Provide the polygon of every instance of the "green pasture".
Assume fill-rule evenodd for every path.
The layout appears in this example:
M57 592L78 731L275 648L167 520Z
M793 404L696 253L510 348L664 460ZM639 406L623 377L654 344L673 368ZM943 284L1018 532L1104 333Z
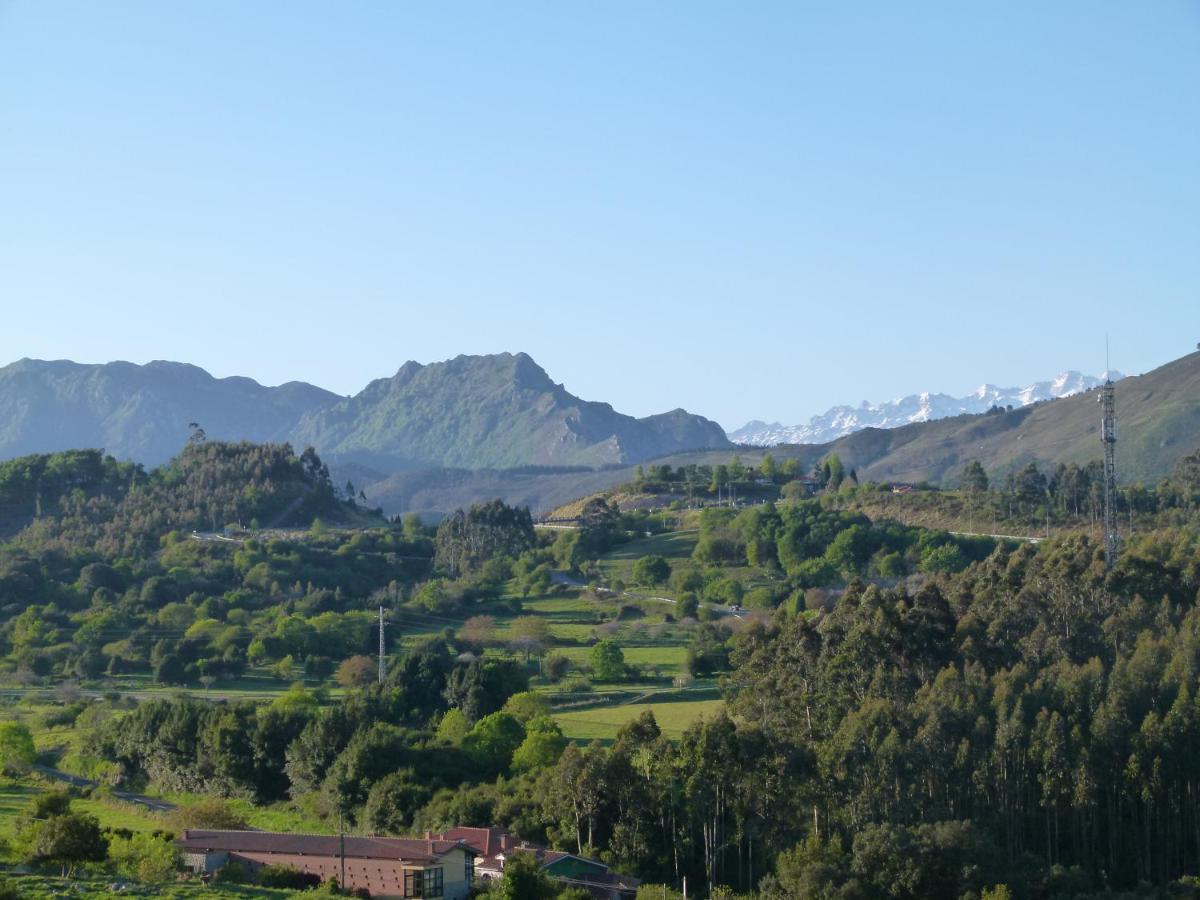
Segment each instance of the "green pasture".
M610 741L614 739L619 729L648 710L652 711L659 726L665 735L673 739L679 739L690 725L699 719L712 716L722 707L723 701L716 699L703 700L685 700L670 702L631 703L608 707L601 707L555 713L553 717L558 723L566 736L579 742L588 742L592 740Z
M243 818L251 828L264 831L278 831L314 834L337 834L336 821L331 824L316 817L308 815L290 803L284 802L268 805L258 805L246 799L233 798L226 801L230 809ZM203 795L183 793L164 794L162 798L176 805L185 806L207 798Z
M133 804L99 794L88 797L72 797L71 803L72 811L94 815L102 828L125 829L132 831L151 831L165 827L165 822L162 816ZM10 780L0 780L0 834L11 839L14 833L17 819L22 815L35 796L62 787L52 782L43 783L29 779Z
M627 665L658 667L663 677L673 677L683 673L686 661L687 651L683 646L660 645L662 646L621 646ZM561 647L554 651L567 657L576 666L590 665L592 647ZM620 644L619 636L614 639Z

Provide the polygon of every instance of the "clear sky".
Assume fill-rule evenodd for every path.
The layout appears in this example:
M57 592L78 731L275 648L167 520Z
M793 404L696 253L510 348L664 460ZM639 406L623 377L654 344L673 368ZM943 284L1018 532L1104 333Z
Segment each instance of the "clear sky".
M0 364L26 356L86 361L176 359L273 384L299 378L348 394L413 358L424 363L464 353L526 350L571 391L640 416L681 405L735 428L751 417L797 422L835 403L877 400L926 389L965 392L983 381L1019 385L1069 368L1102 371L1105 332L1111 332L1114 367L1137 373L1192 350L1200 339L1200 4L1197 0L964 3L573 2L521 3L0 1Z

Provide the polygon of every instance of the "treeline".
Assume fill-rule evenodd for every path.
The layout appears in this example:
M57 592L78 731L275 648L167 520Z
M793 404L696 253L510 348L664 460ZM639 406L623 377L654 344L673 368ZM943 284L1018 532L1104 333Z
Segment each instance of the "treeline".
M554 763L565 744L542 699L527 693L529 676L524 666L510 660L466 657L439 638L415 647L395 664L386 682L357 690L336 704L321 704L321 694L297 686L267 705L248 701L212 703L186 698L145 701L127 714L115 716L86 731L82 747L84 756L116 765L116 775L123 783L154 784L157 789L246 797L262 803L293 799L311 814L374 832L402 833L436 790Z
M146 476L139 464L121 463L97 450L75 450L51 454L32 455L0 462L0 537L10 537L32 522L45 516L60 516L90 500L118 500L137 484L144 483Z
M1045 473L1035 461L1009 470L1001 482L992 481L978 460L967 462L958 481L960 490L972 499L1003 505L1008 515L1049 516L1056 521L1084 519L1097 522L1103 514L1104 490L1104 471L1101 461L1094 460L1082 466L1075 463L1059 464L1051 471ZM1139 483L1119 485L1116 497L1118 512L1123 516L1161 517L1161 524L1176 524L1187 520L1200 509L1200 451L1180 459L1170 476L1149 487Z
M11 461L0 468L0 515L10 527L25 525L16 542L27 548L51 547L73 551L85 549L106 556L139 555L153 550L161 536L172 530L219 531L230 525L246 529L283 525L307 525L320 516L336 522L358 513L353 503L340 500L329 479L328 470L311 447L297 456L290 446L193 440L168 464L145 474L139 467L118 463L96 451L72 451Z

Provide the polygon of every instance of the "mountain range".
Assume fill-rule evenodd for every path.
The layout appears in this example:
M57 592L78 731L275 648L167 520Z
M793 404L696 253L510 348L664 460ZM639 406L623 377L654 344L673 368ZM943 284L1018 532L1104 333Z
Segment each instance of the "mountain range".
M996 405L984 413L968 413L891 428L866 428L826 443L719 449L678 453L655 459L655 463L672 465L729 463L735 454L748 466L756 466L769 453L778 461L794 457L806 471L824 456L835 453L863 479L881 482L930 482L954 487L966 462L977 459L995 480L1014 467L1035 461L1048 474L1059 463L1086 463L1101 459L1099 394L1093 391L1024 406ZM1180 458L1200 449L1200 355L1197 351L1139 376L1128 376L1115 384L1118 424L1117 473L1120 483L1153 483L1171 472ZM634 480L634 466L596 470L440 470L394 474L365 488L368 498L388 511L444 512L481 498L496 496L542 510Z
M215 378L197 367L176 362L87 364L22 360L0 369L0 459L65 449L103 448L116 457L156 465L176 455L197 422L211 438L314 445L340 480L349 479L387 512L445 513L468 503L497 496L544 510L582 495L633 480L637 462L712 464L729 461L736 452L751 466L769 452L778 459L795 458L806 468L833 452L865 480L955 483L965 462L977 458L993 477L1032 460L1048 469L1060 462L1099 460L1099 413L1090 379L1076 373L1019 391L982 390L973 395L988 412L972 413L928 402L929 418L892 427L865 427L827 442L754 447L733 445L715 422L680 410L639 419L571 395L525 354L495 354L428 364L406 363L393 377L376 380L353 397L342 397L300 381L267 388L247 378ZM1117 382L1118 480L1151 482L1168 474L1181 456L1200 448L1200 353L1193 353L1144 374ZM1037 403L1058 392L1069 396Z
M503 468L536 465L601 467L627 464L681 450L730 446L719 424L680 409L640 419L618 413L608 404L581 400L556 383L527 354L466 356L428 365L406 362L394 376L373 381L357 395L345 398L301 381L268 388L244 377L216 378L196 366L174 362L85 364L25 359L0 369L0 458L86 447L102 448L115 457L157 466L178 453L196 423L212 438L312 445L334 466L386 474L409 469L447 466Z
M1022 388L1002 388L986 383L964 397L955 397L942 393L919 393L876 404L865 401L858 407L840 405L810 419L808 423L791 426L754 420L727 435L736 444L759 446L774 446L782 444L823 444L867 428L894 428L917 422L926 422L969 413L983 413L994 408L1023 407L1047 400L1065 397L1088 391L1102 384L1106 378L1090 376L1072 370L1061 374L1053 380L1037 382ZM1118 371L1108 375L1115 381L1123 377Z

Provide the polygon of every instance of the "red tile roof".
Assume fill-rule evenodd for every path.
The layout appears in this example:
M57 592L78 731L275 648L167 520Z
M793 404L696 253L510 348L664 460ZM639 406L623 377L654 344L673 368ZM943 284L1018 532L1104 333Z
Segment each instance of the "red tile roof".
M468 843L443 839L428 840L380 837L345 836L343 846L338 836L277 833L253 831L229 831L186 829L177 844L185 851L198 852L212 851L290 854L316 856L339 856L343 854L349 858L400 860L419 862L431 862L458 847L473 854L476 850Z
M503 840L508 835L502 828L486 827L456 827L435 836L436 839L455 841L462 841L475 849L480 856L490 858L501 852ZM510 842L518 842L510 837Z

